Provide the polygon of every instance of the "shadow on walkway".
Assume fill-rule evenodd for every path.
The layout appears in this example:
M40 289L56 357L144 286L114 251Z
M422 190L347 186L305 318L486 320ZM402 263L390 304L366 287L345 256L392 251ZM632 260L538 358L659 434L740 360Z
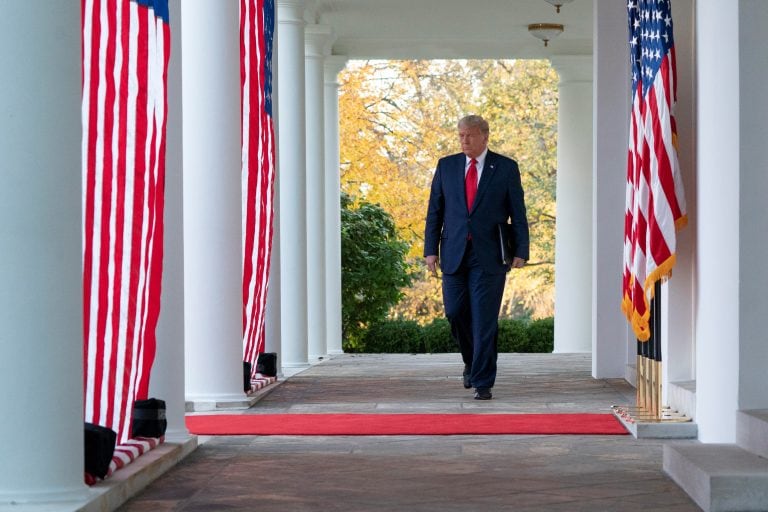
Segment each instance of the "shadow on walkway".
M196 511L502 511L536 512L559 511L684 512L701 510L662 471L662 440L637 440L629 436L565 436L476 435L466 436L236 436L200 438L202 445L186 459L118 510L122 512ZM610 412L610 405L633 403L635 390L624 381L591 379L589 354L502 354L499 358L499 372L492 401L477 401L462 387L460 355L360 355L344 354L318 364L280 383L245 414L274 413L364 412L543 413Z

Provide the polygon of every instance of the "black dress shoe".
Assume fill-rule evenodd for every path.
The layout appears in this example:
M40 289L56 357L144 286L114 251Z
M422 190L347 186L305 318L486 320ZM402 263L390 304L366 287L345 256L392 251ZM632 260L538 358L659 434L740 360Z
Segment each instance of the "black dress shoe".
M488 400L492 399L492 394L489 388L476 388L474 396L475 401L476 400Z
M471 369L469 365L465 365L463 375L463 385L465 389L469 389L473 386L471 384L470 377Z

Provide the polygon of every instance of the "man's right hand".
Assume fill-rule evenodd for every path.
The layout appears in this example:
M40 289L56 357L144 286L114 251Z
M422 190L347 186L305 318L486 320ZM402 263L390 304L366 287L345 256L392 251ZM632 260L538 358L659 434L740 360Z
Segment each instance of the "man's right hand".
M429 255L425 257L425 259L428 270L432 273L433 276L437 276L437 269L438 259L437 255Z

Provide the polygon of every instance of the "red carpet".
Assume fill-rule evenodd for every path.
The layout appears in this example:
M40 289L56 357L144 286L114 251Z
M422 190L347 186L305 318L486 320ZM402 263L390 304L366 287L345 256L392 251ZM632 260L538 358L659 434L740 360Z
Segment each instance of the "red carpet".
M612 414L243 414L239 415L225 414L209 415L191 415L186 417L186 424L191 433L203 435L453 435L486 434L581 434L591 435L606 434L627 434L626 430Z

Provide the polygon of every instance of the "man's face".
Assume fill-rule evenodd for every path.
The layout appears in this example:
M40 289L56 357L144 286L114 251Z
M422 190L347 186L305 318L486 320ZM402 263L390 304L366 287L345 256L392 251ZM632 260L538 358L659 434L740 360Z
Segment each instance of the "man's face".
M479 127L469 127L462 125L458 129L461 147L464 154L470 158L476 158L486 149L488 141L488 135L483 134Z

